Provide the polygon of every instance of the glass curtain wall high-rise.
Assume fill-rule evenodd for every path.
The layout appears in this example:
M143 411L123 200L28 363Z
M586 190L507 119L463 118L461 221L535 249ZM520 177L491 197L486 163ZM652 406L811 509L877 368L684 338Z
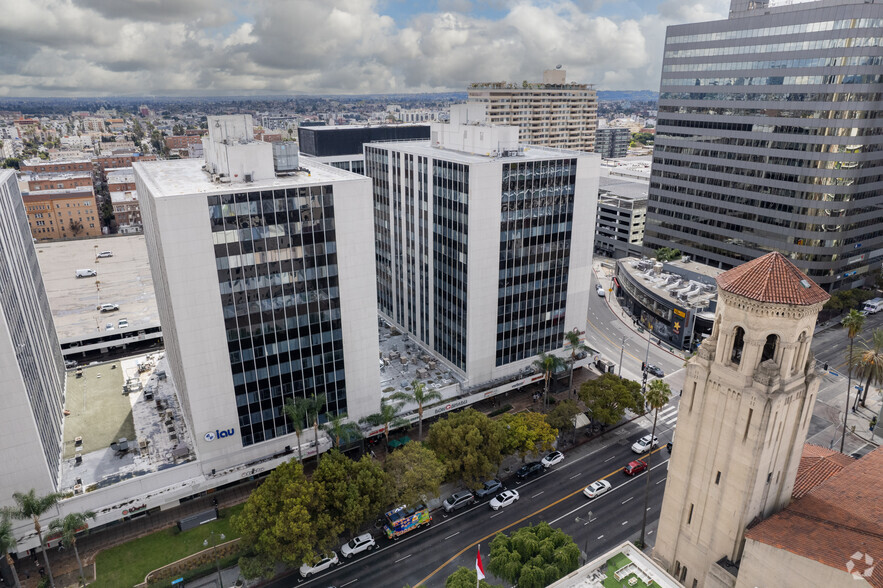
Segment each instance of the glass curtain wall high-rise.
M801 5L774 7L765 3L734 2L729 20L668 27L666 40L645 239L645 253L669 246L711 265L728 269L773 250L783 253L826 290L856 287L883 261L883 118L883 5L845 0L825 0Z
M325 411L342 415L347 409L343 357L332 185L249 192L208 197L219 283L242 442L246 446L294 432L283 411L285 399L323 394L327 397Z
M501 366L559 348L563 339L563 323L566 307L566 296L570 265L570 249L577 163L575 159L503 164L502 187L496 365Z

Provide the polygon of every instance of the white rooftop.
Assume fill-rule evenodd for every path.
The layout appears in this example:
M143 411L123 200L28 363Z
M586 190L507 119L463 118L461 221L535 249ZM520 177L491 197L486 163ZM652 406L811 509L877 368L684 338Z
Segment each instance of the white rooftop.
M485 163L498 160L508 163L591 156L600 157L599 155L587 152L524 144L519 144L520 151L518 155L496 156L470 153L435 147L431 145L429 140L416 140L414 141L405 141L366 143L366 145L375 145L379 147L405 151L409 153L461 163Z
M365 180L364 176L329 166L316 159L301 155L301 167L308 171L279 175L274 178L246 183L242 182L220 183L213 182L211 176L201 168L205 165L200 159L190 159L134 162L136 169L140 171L142 179L150 186L151 192L155 197L171 196L191 194L221 194L277 188L317 185L349 180Z

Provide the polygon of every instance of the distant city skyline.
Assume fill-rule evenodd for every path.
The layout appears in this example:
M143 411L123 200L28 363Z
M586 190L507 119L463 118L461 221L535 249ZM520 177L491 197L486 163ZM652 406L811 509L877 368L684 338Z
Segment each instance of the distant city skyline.
M561 64L567 71L567 81L592 84L599 90L657 90L659 80L666 25L726 18L729 0L632 0L624 3L607 0L436 0L418 3L410 0L313 0L248 2L244 0L133 0L122 4L103 0L0 0L0 55L0 97L41 97L147 95L189 95L354 94L462 91L470 81L541 81L543 70Z

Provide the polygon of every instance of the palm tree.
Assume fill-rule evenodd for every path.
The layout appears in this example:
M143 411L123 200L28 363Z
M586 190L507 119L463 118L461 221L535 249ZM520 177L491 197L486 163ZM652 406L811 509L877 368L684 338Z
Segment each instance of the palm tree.
M646 459L647 465L645 497L640 542L642 550L644 545L648 504L649 499L651 471L649 466L653 445L652 441L655 437L655 432L659 410L668 403L671 395L671 391L669 385L663 381L658 379L652 381L648 386L645 396L645 402L654 413L653 425L651 431L651 450Z
M34 488L26 493L14 492L13 497L16 505L8 510L13 518L24 520L32 519L39 539L49 581L52 588L55 586L42 535L42 528L38 518L58 503L63 495L56 493L52 493L42 496L37 496Z
M564 336L566 342L571 346L570 373L569 384L568 388L572 393L573 389L572 385L573 381L574 367L576 359L576 355L581 352L592 352L592 349L580 341L579 332L574 330L575 331L567 331Z
M845 437L847 426L847 418L850 410L849 401L849 397L852 386L852 364L851 359L854 354L854 339L862 329L866 317L853 308L846 317L840 322L847 330L847 335L850 341L849 350L847 357L848 369L848 384L843 426L840 449L841 454L844 451Z
M317 394L312 397L307 399L307 414L313 422L314 435L315 441L317 463L319 461L320 457L318 437L319 425L319 415L321 410L325 408L327 397L325 394Z
M564 361L559 357L554 355L541 352L536 360L532 364L540 371L544 373L545 386L543 403L544 411L546 410L551 379L553 374L564 365Z
M856 368L859 381L864 380L865 384L861 393L857 394L854 406L858 406L859 402L864 406L871 384L879 386L883 381L883 329L878 329L873 332L870 343L865 343L860 349L855 351L850 357L851 366Z
M283 411L291 422L296 436L298 448L298 458L300 462L303 462L302 452L300 438L303 432L309 410L309 401L304 398L287 398L283 407Z
M360 420L373 426L384 425L384 431L385 441L388 446L388 442L389 431L391 426L397 426L406 422L405 419L399 418L397 415L400 405L391 403L384 399L381 402L381 408L380 412L369 415Z
M399 391L389 396L393 400L404 401L405 403L412 402L418 404L418 439L422 440L422 426L424 405L436 401L442 400L442 396L440 392L434 389L427 391L424 383L414 380L412 382L413 392Z
M360 428L354 422L347 422L347 413L342 413L331 417L325 424L325 430L330 433L333 442L336 448L340 449L342 437L346 443L362 437Z
M87 519L94 519L96 514L90 510L85 512L76 512L67 514L64 518L54 520L50 523L49 530L61 533L61 541L64 546L68 548L72 547L79 566L79 577L85 585L85 577L82 564L76 544L76 533L84 528L88 526Z
M12 530L12 524L5 515L0 518L0 551L6 558L7 564L13 575L13 585L17 588L21 586L19 580L10 552L17 549L17 543Z

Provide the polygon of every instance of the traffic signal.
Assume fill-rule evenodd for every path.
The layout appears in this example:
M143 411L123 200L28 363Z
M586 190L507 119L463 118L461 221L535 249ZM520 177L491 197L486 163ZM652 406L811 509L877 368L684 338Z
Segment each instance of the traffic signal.
M646 372L646 368L647 366L646 362L642 362L642 372Z

